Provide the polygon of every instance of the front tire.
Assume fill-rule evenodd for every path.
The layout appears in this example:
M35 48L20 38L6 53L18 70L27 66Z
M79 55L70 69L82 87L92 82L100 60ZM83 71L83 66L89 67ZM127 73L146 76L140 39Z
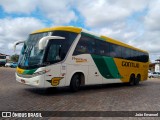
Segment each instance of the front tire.
M73 75L73 76L71 80L70 87L71 91L76 92L79 90L80 86L80 78L78 74L77 74Z

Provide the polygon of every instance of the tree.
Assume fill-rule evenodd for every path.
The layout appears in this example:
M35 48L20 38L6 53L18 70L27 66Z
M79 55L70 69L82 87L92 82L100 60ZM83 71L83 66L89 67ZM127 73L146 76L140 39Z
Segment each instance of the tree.
M18 62L19 57L20 56L16 54L11 56L11 61L16 62Z

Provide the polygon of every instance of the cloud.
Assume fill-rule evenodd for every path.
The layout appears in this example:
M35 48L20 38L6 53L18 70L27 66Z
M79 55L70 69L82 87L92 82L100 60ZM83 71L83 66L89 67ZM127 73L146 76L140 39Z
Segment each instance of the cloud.
M160 31L160 23L159 25L160 17L160 11L159 13L160 9L160 0L156 0L158 1L154 1L149 5L148 12L148 13L145 17L145 21L144 22L147 28L147 29L155 31L158 31L156 30Z
M2 42L1 44L0 42L0 49L3 45Z
M138 47L146 50L150 52L151 53L160 53L159 50L160 52L160 46L159 48L160 43L159 39L160 37L160 33L158 30L157 32L151 31L148 31L144 32L144 33L141 37L140 36L138 41L138 38L135 42L135 43Z
M35 0L24 0L26 1L18 0L13 0L15 1L7 0L1 0L0 3L0 5L4 8L5 12L10 13L24 13L28 14L35 10L36 8L36 3L39 1Z
M5 12L7 13L26 14L30 15L34 12L36 12L36 10L40 10L41 13L38 15L45 18L47 18L51 21L52 21L54 25L62 25L67 24L73 21L76 21L77 19L77 17L73 9L74 0L55 0L24 0L26 1L19 0L9 1L11 0L7 0L3 1L0 1L0 5L3 7Z
M78 9L82 15L85 19L86 25L90 27L103 27L105 25L111 24L118 21L120 22L127 18L128 17L133 13L137 11L140 11L144 9L145 8L145 4L147 4L147 0L134 1L122 0L124 1L112 0L100 0L96 1L88 0L82 0L77 3L78 7Z
M59 25L70 23L72 21L76 21L77 19L77 17L73 9L74 2L72 1L74 0L60 0L56 1L52 0L41 0L40 4L39 4L40 6L39 7L44 14L45 14L48 19L52 20L54 24ZM47 1L47 5L46 3Z
M40 21L34 18L25 17L23 18L17 18L11 19L13 18L8 18L0 19L0 40L1 44L0 46L0 50L5 52L6 54L7 49L11 50L11 43L12 45L15 41L19 40L23 40L27 39L28 34L36 30L44 27L44 24Z

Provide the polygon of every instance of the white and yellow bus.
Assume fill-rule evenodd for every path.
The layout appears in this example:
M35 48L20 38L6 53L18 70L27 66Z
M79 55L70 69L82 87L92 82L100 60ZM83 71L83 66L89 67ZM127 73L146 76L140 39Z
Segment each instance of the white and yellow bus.
M16 72L16 80L21 83L38 87L55 87L70 86L71 90L76 91L80 88L81 85L103 84L112 83L121 83L119 82L128 83L132 85L137 85L141 81L147 80L148 72L149 60L149 56L147 52L136 48L105 36L97 35L80 28L67 26L63 26L61 27L47 28L35 31L36 32L31 33L26 41L19 41L15 43L15 46L20 43L24 43L19 59L18 66Z

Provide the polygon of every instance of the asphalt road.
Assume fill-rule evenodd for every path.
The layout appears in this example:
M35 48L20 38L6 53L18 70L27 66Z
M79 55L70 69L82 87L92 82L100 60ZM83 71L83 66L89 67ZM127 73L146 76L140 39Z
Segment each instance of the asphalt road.
M82 87L80 91L73 93L66 87L65 88L49 89L36 88L29 86L24 85L19 83L15 81L15 68L8 68L0 67L0 111L19 111L17 110L24 111L160 111L160 79L151 79L141 83L137 86L128 86L125 84L114 84L102 85L88 86Z

